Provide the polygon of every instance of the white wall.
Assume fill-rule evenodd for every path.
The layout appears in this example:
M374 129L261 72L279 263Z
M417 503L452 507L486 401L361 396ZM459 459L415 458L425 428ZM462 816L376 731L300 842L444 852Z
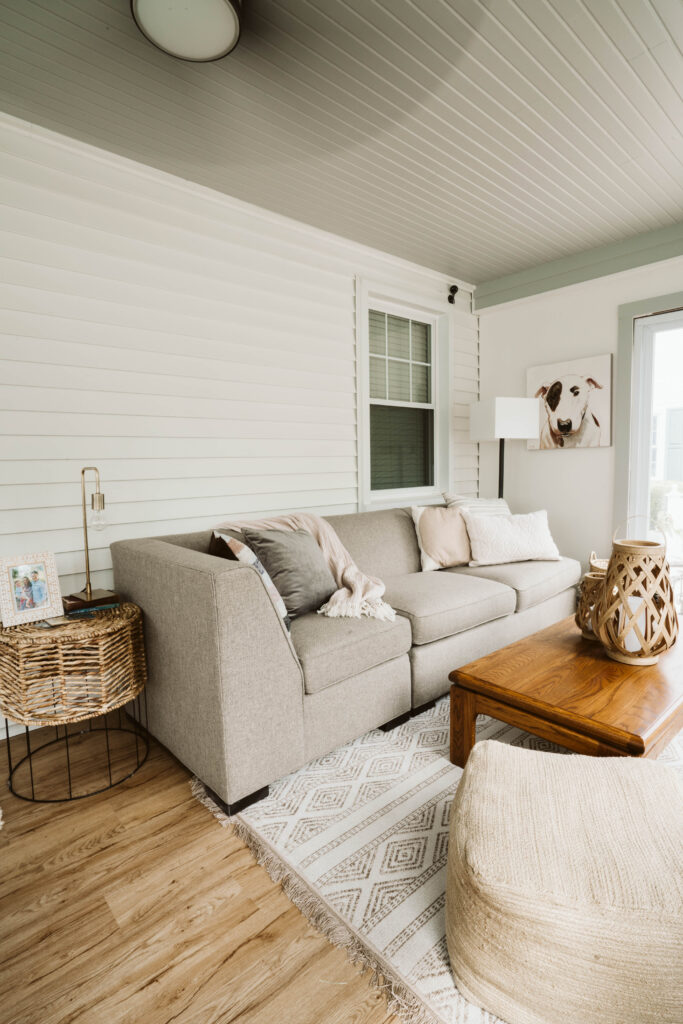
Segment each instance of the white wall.
M54 550L64 594L84 585L79 472L86 463L99 466L107 502L108 530L91 536L95 586L111 585L109 544L116 539L206 528L227 517L306 508L323 513L355 510L358 495L355 397L354 280L358 273L393 290L423 295L427 303L444 302L451 279L13 119L0 116L0 215L2 279L0 293L0 554ZM477 328L468 290L462 288L451 311L453 479L459 490L477 493L478 453L467 437L467 403L478 389Z
M526 395L526 369L534 365L617 351L617 306L681 290L683 286L683 259L681 257L489 308L480 312L481 397ZM504 494L515 512L548 508L552 531L562 552L586 562L592 548L602 555L609 555L613 528L615 448L527 451L525 441L507 442ZM497 443L480 445L480 483L482 496L497 494ZM613 385L617 378L614 362Z

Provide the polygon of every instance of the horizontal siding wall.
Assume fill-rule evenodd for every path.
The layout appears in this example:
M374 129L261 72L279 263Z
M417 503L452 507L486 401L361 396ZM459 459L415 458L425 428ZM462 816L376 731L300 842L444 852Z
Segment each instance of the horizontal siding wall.
M0 550L4 555L45 549L55 551L64 594L84 585L79 476L82 465L98 465L107 502L107 530L90 534L94 585L112 585L109 545L114 540L211 527L226 517L305 509L323 514L356 510L358 494L355 391L354 276L362 273L392 289L417 291L429 301L443 301L451 279L9 118L0 116L0 267ZM467 494L477 493L478 448L467 441L467 404L478 392L478 340L470 293L462 287L451 312L452 342L453 483Z
M457 312L454 316L452 348L451 437L451 472L452 490L459 494L475 497L479 494L479 445L469 440L469 405L479 397L479 345L478 322L474 317L467 317Z

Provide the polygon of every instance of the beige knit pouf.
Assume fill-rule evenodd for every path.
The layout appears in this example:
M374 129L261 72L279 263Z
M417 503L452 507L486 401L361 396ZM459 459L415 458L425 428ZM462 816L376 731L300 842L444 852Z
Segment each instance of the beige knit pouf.
M449 953L457 987L466 998L512 1024L682 1024L683 1016L683 791L674 770L652 761L624 758L596 758L539 752L487 740L474 746L454 801L451 820L446 901L446 930Z

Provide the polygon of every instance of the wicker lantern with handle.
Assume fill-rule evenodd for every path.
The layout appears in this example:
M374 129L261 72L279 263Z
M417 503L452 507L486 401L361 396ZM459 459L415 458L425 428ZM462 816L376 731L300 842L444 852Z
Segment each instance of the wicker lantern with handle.
M575 621L585 639L595 641L599 640L594 631L593 620L594 608L603 592L605 584L605 573L593 571L585 574L579 584L578 599Z
M606 573L609 561L609 559L599 558L594 550L592 551L589 558L590 573L598 573L604 577Z
M666 543L649 540L613 539L613 548L607 569L604 588L593 611L592 625L608 656L619 662L636 665L651 665L675 643L678 631L678 622L666 553Z

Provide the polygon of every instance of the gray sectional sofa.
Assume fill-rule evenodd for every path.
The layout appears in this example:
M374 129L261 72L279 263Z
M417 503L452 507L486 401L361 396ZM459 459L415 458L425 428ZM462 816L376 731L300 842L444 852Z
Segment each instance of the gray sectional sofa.
M327 517L360 568L386 582L386 600L399 612L394 623L368 619L332 619L312 613L294 620L289 636L256 572L251 566L207 555L211 531L113 543L112 550L116 590L144 610L149 679L147 690L150 730L181 762L194 772L232 813L276 779L340 745L446 694L450 670L572 614L581 564L571 559L423 572L410 510L388 510Z

